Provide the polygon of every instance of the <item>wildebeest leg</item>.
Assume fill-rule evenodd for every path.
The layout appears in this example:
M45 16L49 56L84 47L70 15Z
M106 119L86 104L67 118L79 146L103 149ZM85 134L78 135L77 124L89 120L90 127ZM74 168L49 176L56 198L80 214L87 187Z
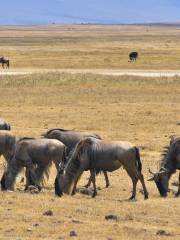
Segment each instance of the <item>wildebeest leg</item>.
M110 184L109 182L108 175L106 171L103 171L106 183L106 188L108 188Z
M37 166L36 170L35 171L36 179L36 183L39 189L41 189L40 184L40 183L43 179L43 175L46 171L48 168L47 166Z
M122 166L125 168L125 169L127 173L130 177L132 181L133 185L133 188L131 197L128 199L131 200L135 199L136 195L136 188L138 180L139 176L138 178L138 173L135 167L136 166L132 167L135 169L131 169L131 166L125 165Z
M38 185L37 176L33 165L29 165L28 167L27 165L27 169L29 172L29 184L34 186L38 187L39 190L41 190L41 187Z
M144 199L148 199L148 192L146 186L145 187L144 177L142 173L139 173L139 179L142 185L144 194Z
M110 184L109 181L108 176L106 171L103 171L104 177L105 177L106 185L105 187L108 188ZM87 188L91 185L92 179L92 177L91 174L87 184L84 186Z
M81 176L81 174L76 180L74 183L74 186L71 194L72 196L75 195L76 191L77 184Z
M84 187L88 188L91 184L92 180L92 176L91 173L88 181L88 182Z
M95 170L90 170L91 174L91 176L93 184L93 188L94 188L92 197L94 198L97 194L96 183L96 174Z
M180 171L179 174L179 184L177 193L175 195L177 198L180 194Z
M14 191L14 186L15 180L18 174L22 169L23 167L19 165L15 165L12 167L8 168L6 179L6 185L5 183L6 187L6 190L10 190Z
M26 183L24 191L27 191L30 184L29 180L30 176L29 171L26 167L25 171Z
M135 199L136 195L136 188L138 180L136 177L131 177L132 183L133 183L133 187L132 196L128 199L131 200Z

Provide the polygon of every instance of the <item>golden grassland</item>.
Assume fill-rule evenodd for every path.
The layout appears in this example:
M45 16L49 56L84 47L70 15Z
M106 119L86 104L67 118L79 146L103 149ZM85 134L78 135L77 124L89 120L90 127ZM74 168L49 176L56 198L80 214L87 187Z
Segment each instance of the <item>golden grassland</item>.
M51 68L55 69L62 68L92 68L137 69L179 69L180 63L180 26L139 26L111 25L107 26L101 25L51 25L47 26L10 26L0 27L0 55L4 55L11 60L11 67L16 68ZM137 63L128 63L128 54L132 51L139 51L140 57Z
M75 231L78 236L74 239L105 239L144 239L148 240L163 239L180 239L180 198L174 198L171 191L167 199L160 198L154 183L147 182L149 176L148 171L149 166L154 170L158 170L160 156L164 146L169 143L169 135L179 134L180 110L180 78L152 78L103 76L87 74L72 75L71 74L50 74L38 74L23 76L4 76L0 78L0 87L1 97L0 116L8 120L17 136L38 136L47 129L56 127L81 130L88 130L99 134L106 139L131 141L140 147L143 164L143 172L150 195L149 199L145 201L140 191L142 185L138 184L137 201L133 202L126 201L131 191L131 182L125 171L121 169L109 175L111 185L108 189L104 188L105 183L102 175L97 176L97 184L101 189L95 199L78 193L73 197L65 195L61 198L55 197L53 186L56 171L52 167L50 178L42 192L34 195L17 189L14 193L8 193L0 192L0 239L34 239L72 239L69 231ZM118 216L118 221L108 221L104 219L106 214L114 214ZM86 183L89 173L85 173L78 185L81 186ZM43 213L49 209L53 211L53 216L44 216ZM159 230L164 230L166 235L158 235ZM177 180L177 174L172 177L171 183ZM23 185L17 181L17 187L22 189ZM1 157L1 175L3 170ZM177 189L170 184L170 189Z

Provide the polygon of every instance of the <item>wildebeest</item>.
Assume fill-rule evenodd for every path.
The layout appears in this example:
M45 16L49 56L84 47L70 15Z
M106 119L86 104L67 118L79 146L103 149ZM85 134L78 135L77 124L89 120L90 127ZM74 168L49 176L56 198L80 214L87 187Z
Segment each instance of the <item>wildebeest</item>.
M129 61L132 62L132 61L136 61L139 55L138 52L131 52L129 55Z
M66 148L64 144L59 141L55 139L40 139L26 138L22 138L17 141L16 146L15 153L12 158L8 163L6 173L5 171L1 180L1 190L14 190L14 184L16 177L21 170L25 167L29 176L26 177L28 181L27 186L32 185L36 186L41 189L40 183L43 177L43 174L45 174L53 161L57 169L58 169L60 163L65 157L65 150Z
M0 130L0 156L3 155L3 156L8 163L12 157L14 153L15 147L16 139L15 135L11 132L6 130Z
M1 63L3 68L4 68L6 64L6 68L9 68L10 67L10 63L9 59L4 59L6 58L2 57L0 59L0 65Z
M0 130L11 130L11 128L10 124L5 121L4 119L0 118Z
M68 156L69 154L73 150L77 143L85 138L92 137L97 139L101 139L102 138L98 135L94 133L79 131L62 129L58 128L60 129L51 129L42 135L44 137L52 139L57 139L64 143L67 147L67 152ZM109 185L109 180L106 171L103 171L105 178L106 183L106 187L110 186ZM87 187L89 187L91 183L91 178L90 178L86 186Z
M93 138L88 138L79 142L76 146L72 155L63 170L61 168L55 180L55 195L61 196L64 192L70 194L75 193L75 190L77 182L84 170L90 169L91 175L91 179L92 177L94 191L92 197L95 197L97 194L96 185L96 181L95 176L97 171L109 171L111 172L116 170L123 166L127 172L131 179L133 184L133 190L132 195L129 199L134 199L136 195L136 186L139 179L143 187L144 194L144 198L147 199L148 197L148 193L145 184L143 175L141 171L142 169L142 165L140 159L139 149L126 142L121 142L107 143L104 141Z
M160 168L159 172L155 173L153 173L150 169L149 171L153 176L148 180L151 181L155 181L157 187L159 192L162 197L166 197L167 196L169 181L171 177L176 171L177 169L180 170L180 138L174 138L176 139L171 139L169 146L164 148L164 150L163 157L161 161ZM179 174L179 185L178 190L176 194L176 196L179 196L180 194L180 172Z

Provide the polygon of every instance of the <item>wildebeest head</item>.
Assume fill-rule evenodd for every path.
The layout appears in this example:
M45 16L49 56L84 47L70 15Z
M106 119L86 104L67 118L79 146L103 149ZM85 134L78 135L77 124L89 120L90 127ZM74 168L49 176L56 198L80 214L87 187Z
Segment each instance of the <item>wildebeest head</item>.
M55 194L60 197L63 195L63 191L60 183L60 177L59 173L58 173L55 179L54 188L55 186Z
M85 139L84 139L78 143L74 149L69 155L67 162L65 164L64 161L62 161L59 166L59 171L56 177L55 182L55 194L61 197L63 194L64 193L71 194L75 183L80 177L86 165L83 161L82 158L86 152L86 148L90 143L91 145L91 139L89 138Z
M69 178L70 177L66 175L64 171L63 172L59 171L56 177L54 185L55 187L55 194L60 197L62 197L63 193L65 193L70 194L71 192L72 187L73 183Z
M155 181L157 187L159 192L162 197L166 197L167 196L168 188L169 179L167 170L165 168L161 168L159 172L155 173L153 173L149 168L149 172L153 175L152 176L148 181Z

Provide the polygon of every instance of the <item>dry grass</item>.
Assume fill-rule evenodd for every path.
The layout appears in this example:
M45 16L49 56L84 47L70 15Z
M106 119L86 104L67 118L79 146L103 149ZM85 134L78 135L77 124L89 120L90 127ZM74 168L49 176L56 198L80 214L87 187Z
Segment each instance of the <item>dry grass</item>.
M0 27L0 54L10 58L12 67L33 68L116 68L130 69L128 68L143 69L179 69L180 61L180 26L171 27L165 26L128 26L112 25L108 26L82 25L54 25L52 26L12 27ZM128 62L128 53L135 50L139 52L140 58L136 64Z
M39 136L45 129L55 127L88 130L95 132L108 139L125 140L136 143L140 147L143 161L143 170L146 181L148 177L148 166L156 171L163 146L168 144L170 135L179 133L179 121L180 97L179 93L180 85L180 78L162 78L118 77L87 75L53 74L9 77L1 77L0 81L1 101L0 115L10 122L15 133L20 136ZM148 240L163 239L180 239L179 199L175 199L171 193L167 199L161 199L153 183L146 182L151 198L145 202L139 190L142 186L138 185L137 202L131 202L125 201L130 195L131 183L129 178L123 169L110 174L111 188L105 189L104 179L101 175L97 177L97 184L102 188L95 199L77 193L74 197L66 196L59 198L54 196L53 182L56 170L52 169L51 176L43 192L37 195L17 191L13 193L0 193L1 199L0 210L1 214L0 239L70 239L69 233L73 230L78 234L77 239L144 239ZM105 221L105 215L112 213L118 216L118 221ZM44 216L43 212L50 209L54 212L54 216ZM170 236L156 235L159 230L165 230ZM83 185L87 180L88 172L81 179L79 185ZM177 180L176 174L172 180ZM17 183L18 187L22 188L21 184Z

